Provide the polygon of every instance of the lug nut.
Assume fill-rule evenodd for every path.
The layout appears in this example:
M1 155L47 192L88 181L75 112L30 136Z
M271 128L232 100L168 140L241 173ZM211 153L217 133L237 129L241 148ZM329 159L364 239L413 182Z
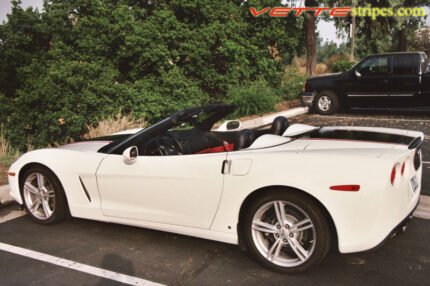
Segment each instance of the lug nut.
M291 227L289 225L285 225L285 228L289 229Z
M278 239L279 235L280 234L275 234L275 238L276 236Z
M287 243L287 239L283 239L283 242L286 243Z
M279 225L277 225L277 229L280 229L282 227Z
M291 233L288 235L291 237L295 236Z

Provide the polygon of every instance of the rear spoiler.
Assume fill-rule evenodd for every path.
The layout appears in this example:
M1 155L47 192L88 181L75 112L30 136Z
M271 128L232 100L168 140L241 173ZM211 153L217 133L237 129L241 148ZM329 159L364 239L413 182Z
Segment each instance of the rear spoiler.
M422 145L424 141L422 137L418 137L414 138L410 143L409 142L408 149L419 149Z

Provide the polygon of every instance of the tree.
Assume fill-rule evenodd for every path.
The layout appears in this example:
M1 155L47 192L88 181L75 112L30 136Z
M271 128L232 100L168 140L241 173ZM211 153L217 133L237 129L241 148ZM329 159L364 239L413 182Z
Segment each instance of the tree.
M317 23L317 18L314 12L307 11L304 16L306 20L306 49L307 53L306 72L307 75L311 75L315 73L316 68L317 50L316 52L317 44L317 35L316 31ZM334 6L342 2L341 0L337 1L338 0L326 0L322 1L310 0L305 0L305 7L331 6L329 7ZM326 20L327 15L323 14Z
M422 24L424 20L422 17L385 17L379 16L374 19L370 17L355 17L356 52L359 57L363 57L369 54L393 51L404 51L409 50L408 43L412 41L415 36L415 32ZM420 7L428 4L428 0L410 0L406 1L400 0L354 0L357 7L366 7L366 6L383 8L387 7L392 8L395 12L397 8L405 7ZM352 21L352 16L345 18L334 18L335 24L338 30L342 30L349 33L350 25ZM347 7L351 3L344 3Z
M416 36L414 40L411 44L412 49L418 51L422 51L426 52L429 57L430 55L430 27L424 27L416 32Z
M307 53L306 70L306 75L314 75L316 68L316 60L317 56L316 49L317 40L316 31L316 18L313 12L308 12L305 14L306 22L306 49ZM305 0L305 7L314 7L319 6L318 2L314 0Z
M0 121L5 123L7 136L15 146L24 148L26 138L30 138L35 146L45 146L51 142L62 142L78 139L87 124L94 124L99 119L116 112L130 113L153 122L177 109L210 102L226 101L229 89L239 86L245 86L257 80L265 82L272 88L279 88L285 64L291 61L294 56L303 52L301 41L304 36L302 19L292 16L285 19L273 19L268 17L254 18L248 10L231 1L191 0L161 1L114 0L98 1L76 0L45 0L43 12L21 9L19 2L15 2L8 22L0 27L0 103L6 102L8 112L0 111ZM255 5L261 5L260 1L255 0Z

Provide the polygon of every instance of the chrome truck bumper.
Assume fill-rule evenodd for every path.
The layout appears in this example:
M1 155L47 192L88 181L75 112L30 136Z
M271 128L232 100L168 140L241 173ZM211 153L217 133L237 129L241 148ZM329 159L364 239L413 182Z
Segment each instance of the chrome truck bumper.
M315 93L313 92L301 92L300 95L301 101L304 106L311 107L313 106L313 102L315 98Z

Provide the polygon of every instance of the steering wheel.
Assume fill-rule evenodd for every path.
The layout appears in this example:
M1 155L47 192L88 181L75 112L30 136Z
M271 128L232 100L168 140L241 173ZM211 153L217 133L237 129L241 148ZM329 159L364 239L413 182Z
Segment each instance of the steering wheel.
M157 137L156 142L157 149L161 156L162 155L180 155L184 154L184 150L182 145L176 137L169 133L167 133ZM164 143L161 143L162 139L163 139L168 142Z

